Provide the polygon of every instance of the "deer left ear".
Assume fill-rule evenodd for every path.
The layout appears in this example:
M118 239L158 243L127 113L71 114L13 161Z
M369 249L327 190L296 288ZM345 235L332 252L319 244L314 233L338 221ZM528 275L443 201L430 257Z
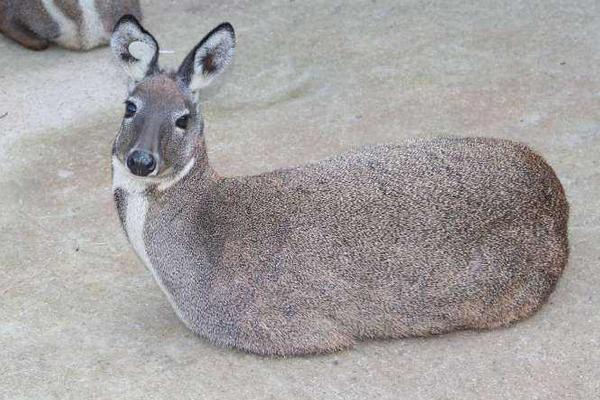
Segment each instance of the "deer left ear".
M222 23L206 35L194 49L190 52L181 65L178 70L177 75L180 80L194 92L210 85L212 81L220 75L233 60L235 45L235 33L232 25L228 23Z
M153 36L143 28L136 18L130 15L124 15L116 24L113 31L111 39L111 47L115 56L120 64L135 82L139 82L147 76L156 73L159 69L158 65L159 47L157 42Z

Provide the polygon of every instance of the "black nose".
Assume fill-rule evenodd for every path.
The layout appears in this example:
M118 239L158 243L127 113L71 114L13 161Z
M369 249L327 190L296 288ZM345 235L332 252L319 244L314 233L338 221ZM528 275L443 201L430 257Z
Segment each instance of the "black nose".
M139 150L135 150L128 156L127 161L127 165L132 173L138 176L146 176L153 172L156 167L156 162L154 157L150 153L143 151Z

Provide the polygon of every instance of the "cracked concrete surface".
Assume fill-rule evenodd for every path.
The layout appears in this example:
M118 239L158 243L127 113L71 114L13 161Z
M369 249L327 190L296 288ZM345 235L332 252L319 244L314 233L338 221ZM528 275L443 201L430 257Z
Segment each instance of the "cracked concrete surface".
M147 28L156 35L163 48L176 51L162 56L163 64L176 66L190 48L218 23L227 19L237 28L238 44L235 67L219 88L206 94L204 104L209 155L219 172L228 175L253 173L317 159L366 143L400 142L408 137L442 135L497 136L526 142L543 154L563 181L571 206L571 262L549 303L533 317L510 328L486 332L464 332L432 338L360 343L354 350L321 357L266 359L212 346L189 332L177 319L160 290L128 246L113 209L110 186L110 145L121 118L125 83L107 48L79 54L56 48L40 53L29 52L0 37L0 399L164 399L600 399L600 161L600 3L595 0L507 1L426 1L414 0L324 1L226 1L220 2L143 0Z

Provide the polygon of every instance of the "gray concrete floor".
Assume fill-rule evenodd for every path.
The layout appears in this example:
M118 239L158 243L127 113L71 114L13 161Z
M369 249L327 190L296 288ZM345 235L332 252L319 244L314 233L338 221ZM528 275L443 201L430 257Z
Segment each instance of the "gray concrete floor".
M163 48L175 50L175 55L162 55L163 63L174 67L207 31L223 20L231 20L238 32L238 53L235 67L222 86L205 95L206 130L210 156L217 169L225 175L248 174L322 158L365 143L398 142L410 137L441 135L497 136L526 142L542 153L555 168L566 189L572 208L570 265L547 306L535 316L508 329L485 332L465 332L432 338L362 343L351 351L320 357L271 360L215 347L188 332L175 316L162 293L130 249L118 224L111 197L109 159L110 145L121 119L124 81L107 48L81 54L54 48L42 53L29 52L0 37L0 117L0 154L0 399L162 399L600 399L600 162L600 3L596 0L502 1L427 1L415 0L325 1L177 1L145 0L146 26L155 33Z

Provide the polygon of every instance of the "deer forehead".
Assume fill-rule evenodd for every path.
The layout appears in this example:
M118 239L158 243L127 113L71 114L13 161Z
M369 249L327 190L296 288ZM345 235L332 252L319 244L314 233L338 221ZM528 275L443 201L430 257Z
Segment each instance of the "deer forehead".
M131 96L141 99L144 105L151 105L165 110L186 108L189 102L188 98L174 79L165 74L161 74L146 79L138 84L134 90Z

